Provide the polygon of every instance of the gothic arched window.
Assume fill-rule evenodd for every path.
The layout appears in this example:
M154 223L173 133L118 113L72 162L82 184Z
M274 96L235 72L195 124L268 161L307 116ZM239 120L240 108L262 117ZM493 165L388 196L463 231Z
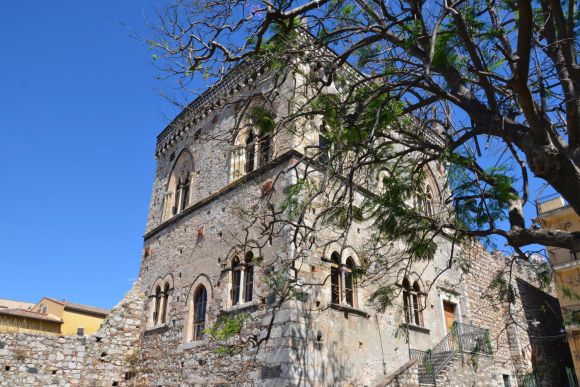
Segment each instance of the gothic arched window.
M271 160L272 154L272 138L271 134L267 133L268 134L263 134L259 136L259 165L261 166L265 164Z
M425 192L425 205L424 210L425 214L429 216L433 216L435 211L434 212L434 207L432 190L430 186L431 185L427 185Z
M157 325L159 321L160 310L162 298L161 290L161 286L157 286L155 290L154 296L155 298L154 302L153 321L153 325Z
M341 280L340 257L337 252L333 252L331 256L331 303L336 304L340 304L341 300Z
M347 305L351 307L356 307L356 283L354 275L356 264L352 256L348 257L344 265L341 262L340 254L336 251L331 254L331 271L330 275L331 289L331 303Z
M247 135L246 142L245 165L245 173L247 174L255 169L255 146L256 148L255 140L255 136L252 130L249 130L248 137Z
M328 135L327 128L322 124L319 131L318 150L318 161L323 164L327 163L329 160L329 142L327 137Z
M181 154L176 161L170 174L164 200L163 215L163 221L185 210L191 203L191 196L193 176L193 160L189 151L185 150Z
M236 256L232 261L231 288L230 292L231 296L231 305L233 306L244 303L249 302L253 300L254 267L254 263L253 262L254 256L252 252L248 252L245 256L245 260L242 264Z
M236 305L240 302L241 288L241 280L243 268L240 264L239 260L236 256L232 261L232 276L231 297L231 301L232 305Z
M254 274L253 257L253 252L247 252L245 259L245 266L244 297L244 302L248 302L252 301L253 297L253 278Z
M353 275L355 269L355 265L354 261L352 257L348 257L346 263L344 270L344 278L345 302L352 307L356 306L355 305L355 281Z
M273 123L269 121L266 129L260 119L248 117L236 137L234 143L230 159L230 179L235 180L268 163L272 159L274 151L272 128ZM262 112L265 116L269 116L268 109L261 107L247 109L250 113L256 111Z
M161 324L166 323L167 317L167 306L168 302L169 290L170 287L168 282L166 282L163 291L162 301L160 319Z
M419 326L423 326L422 312L421 307L421 292L419 282L415 281L412 286L407 278L404 278L402 282L403 293L404 309L406 322L415 325Z
M201 284L195 292L194 301L193 326L193 341L203 340L206 321L207 294L206 288Z

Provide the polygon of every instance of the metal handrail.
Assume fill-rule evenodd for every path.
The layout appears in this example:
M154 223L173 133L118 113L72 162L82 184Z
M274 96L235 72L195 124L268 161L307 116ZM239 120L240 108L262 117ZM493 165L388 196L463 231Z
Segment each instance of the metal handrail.
M409 354L411 359L417 360L420 369L419 378L423 380L430 379L435 385L437 376L457 353L471 352L491 354L491 346L489 340L489 330L468 324L459 323L455 323L450 332L433 347L429 350L425 351L410 349Z
M552 194L546 195L535 200L536 211L538 215L544 214L569 206L569 203L558 193L554 193Z

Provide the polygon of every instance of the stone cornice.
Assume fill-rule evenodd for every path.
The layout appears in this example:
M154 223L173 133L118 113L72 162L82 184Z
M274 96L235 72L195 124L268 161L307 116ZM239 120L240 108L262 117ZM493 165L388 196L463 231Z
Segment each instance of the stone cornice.
M215 111L224 106L227 99L244 89L253 85L256 80L264 75L268 69L267 61L263 58L253 57L231 68L217 83L210 87L181 111L178 115L157 137L155 156L158 157L163 154L175 144L177 140L187 133L199 122ZM337 53L327 47L315 47L315 53L310 53L310 56L315 56L319 62L330 63L338 57ZM346 64L335 70L347 79L360 79L363 75L349 64ZM311 46L315 39L307 30L301 33L301 46L298 51L308 51L307 47Z

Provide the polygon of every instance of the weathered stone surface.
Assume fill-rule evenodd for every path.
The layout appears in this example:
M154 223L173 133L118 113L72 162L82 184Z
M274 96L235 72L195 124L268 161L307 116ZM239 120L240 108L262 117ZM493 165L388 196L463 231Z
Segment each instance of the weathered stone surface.
M0 334L0 341L5 345L0 355L0 385L11 386L45 386L56 385L83 386L87 385L102 386L111 386L114 381L119 381L119 386L126 384L125 373L135 369L135 365L129 361L128 354L137 350L140 333L138 323L125 327L123 319L115 319L115 316L132 316L136 321L140 321L144 300L137 282L132 289L125 297L124 301L112 310L111 315L104 322L97 335L108 337L108 349L116 352L116 356L106 365L98 361L102 344L93 339L87 341L85 337L75 336L62 336L35 334L20 334L6 333ZM116 323L117 328L122 326L127 335L117 335L109 333Z

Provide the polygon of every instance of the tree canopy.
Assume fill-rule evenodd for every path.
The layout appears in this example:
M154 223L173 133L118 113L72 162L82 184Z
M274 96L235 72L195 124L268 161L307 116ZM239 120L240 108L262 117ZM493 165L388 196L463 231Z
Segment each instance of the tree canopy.
M159 10L160 21L156 36L149 41L161 68L186 89L201 79L221 80L227 71L244 61L259 60L281 74L299 62L310 63L307 76L316 92L302 99L302 103L285 117L258 116L255 121L267 124L269 131L309 117L324 116L324 145L318 146L316 159L327 167L327 176L342 178L334 196L325 195L325 189L312 188L303 175L286 199L284 210L292 209L300 224L308 204L323 200L325 209L316 216L320 224L332 222L345 228L354 221L363 219L373 224L376 246L383 246L389 241L404 240L406 256L419 260L431 259L436 250L435 236L445 234L457 241L472 238L502 238L521 258L528 258L524 247L535 244L573 249L580 247L580 232L541 229L524 216L523 206L538 193L530 190L530 179L540 179L561 195L580 214L580 71L577 58L580 17L575 0L514 1L510 0L358 1L323 0L307 1L276 0L272 1L196 0L174 2ZM408 204L411 196L419 203L427 199L424 187L427 165L438 165L447 172L446 188L437 198L435 211ZM381 190L358 204L352 192L366 176L380 182ZM334 49L334 60L317 60L314 53L323 48ZM345 75L344 67L354 70Z

